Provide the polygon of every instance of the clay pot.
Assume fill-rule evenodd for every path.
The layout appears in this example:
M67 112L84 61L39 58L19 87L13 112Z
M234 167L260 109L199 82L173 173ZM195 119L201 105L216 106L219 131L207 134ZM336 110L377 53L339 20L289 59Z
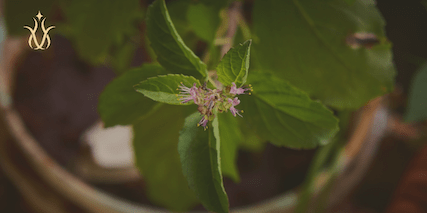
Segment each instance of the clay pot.
M21 116L13 106L11 95L13 88L15 64L23 54L26 47L26 39L18 38L8 38L3 42L2 59L0 66L0 91L1 117L5 119L5 124L13 139L14 146L8 146L4 140L0 140L0 161L2 167L29 203L42 212L68 212L65 207L61 208L52 204L51 200L42 198L43 189L36 185L42 184L50 188L63 199L67 200L80 208L89 212L110 213L161 212L167 212L164 210L140 205L117 197L96 188L86 183L62 167L44 150L25 126ZM355 126L344 149L340 153L339 161L337 165L339 173L337 178L333 183L330 199L328 201L328 207L340 202L361 180L375 155L379 141L386 132L388 115L383 96L371 101L358 111ZM293 189L284 194L269 200L246 207L230 210L234 212L293 212L298 196L298 189ZM318 194L326 185L330 177L330 173L324 172L316 175L316 191L313 195L313 202L315 202ZM40 182L34 182L33 178L28 177L25 172L19 165L23 163L27 164L32 168ZM17 149L25 157L20 159L13 158L11 149Z

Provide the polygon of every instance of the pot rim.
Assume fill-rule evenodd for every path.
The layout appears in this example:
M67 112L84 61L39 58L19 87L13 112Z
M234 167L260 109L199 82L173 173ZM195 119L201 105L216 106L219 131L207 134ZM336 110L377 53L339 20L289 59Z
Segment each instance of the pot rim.
M92 212L109 212L113 213L136 212L168 212L163 209L141 205L128 201L95 188L85 183L63 168L53 159L43 149L28 130L25 125L19 114L12 105L11 92L13 88L13 78L14 66L18 58L24 51L25 47L23 38L16 39L6 38L4 42L4 47L2 55L6 56L6 52L14 52L10 59L10 64L0 63L0 79L9 80L5 87L0 87L0 106L4 113L6 122L11 133L17 144L26 156L31 165L42 178L59 192L79 206ZM381 138L386 132L387 121L388 113L383 102L384 97L379 97L372 100L360 110L360 119L345 147L340 153L338 182L333 185L341 187L335 187L329 203L331 205L338 202L342 198L358 183L370 164L375 155L376 149ZM266 212L278 210L285 212L292 211L296 203L299 189L295 188L279 196L248 207L233 209L232 212L252 212L255 210L261 212ZM321 177L326 173L321 173L316 178L316 188L323 188L326 182ZM354 164L358 156L363 156L364 161L359 161L357 165L348 170L350 164ZM15 43L20 43L20 45L12 45Z

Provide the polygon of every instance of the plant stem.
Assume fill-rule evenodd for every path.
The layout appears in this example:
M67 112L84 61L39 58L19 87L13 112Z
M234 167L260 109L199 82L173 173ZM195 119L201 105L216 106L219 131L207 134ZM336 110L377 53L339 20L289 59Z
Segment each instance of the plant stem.
M244 39L246 40L251 39L252 36L251 35L250 29L244 18L244 17L240 12L238 15L238 23L243 35Z
M216 88L217 86L217 82L216 84L215 80L212 79L210 75L208 75L208 81L212 83L212 86L213 84Z
M240 16L241 18L241 12L242 2L236 1L238 2L233 2L230 6L228 10L228 28L227 33L224 39L228 39L228 42L223 45L221 49L221 58L227 53L232 46L233 44L234 37L236 33L238 25L239 19Z
M221 50L221 59L229 50L233 44L234 37L236 33L237 29L242 18L241 12L242 2L233 2L229 7L227 11L222 11L221 12L222 23L218 29L215 38L213 42L206 52L203 57L203 61L206 63L210 60L211 56L209 51L217 45L222 45ZM216 87L218 87L218 83L212 78L210 73L206 79ZM224 30L225 26L227 29L225 37L222 37L225 32ZM223 13L225 12L228 14Z

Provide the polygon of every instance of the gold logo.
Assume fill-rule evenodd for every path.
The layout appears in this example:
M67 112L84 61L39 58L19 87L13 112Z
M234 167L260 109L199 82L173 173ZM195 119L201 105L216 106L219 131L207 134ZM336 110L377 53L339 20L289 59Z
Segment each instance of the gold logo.
M43 16L39 11L37 15L35 16L38 18L38 22L33 16L33 19L35 24L34 28L32 28L28 26L23 27L29 30L31 34L28 40L28 43L30 47L34 50L44 50L48 49L51 43L51 40L48 33L51 29L55 28L55 26L51 26L46 29L44 24L46 19L47 18L42 18ZM40 44L38 41L36 35L36 33L38 29L38 26L39 22L43 32L43 36ZM34 43L35 47L33 47L32 43ZM46 40L47 42L45 46L45 44Z

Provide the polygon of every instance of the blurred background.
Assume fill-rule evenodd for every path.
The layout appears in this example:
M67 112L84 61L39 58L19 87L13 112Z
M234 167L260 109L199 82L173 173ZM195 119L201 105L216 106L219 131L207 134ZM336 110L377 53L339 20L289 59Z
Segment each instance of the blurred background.
M96 111L99 94L110 81L128 69L152 60L153 55L146 46L146 38L136 36L144 33L144 11L152 1L142 0L137 5L128 5L126 12L129 26L116 23L105 35L87 40L90 29L80 28L83 22L92 21L101 25L107 23L79 10L90 6L71 2L0 0L0 85L0 102L7 107L13 98L13 106L20 115L26 126L47 153L62 167L92 186L132 202L153 205L144 194L144 185L135 169L128 166L133 160L128 148L129 144L111 145L113 150L95 151L99 145L82 136L86 131L100 131L99 116ZM386 21L386 35L393 45L393 55L397 73L394 91L385 96L387 108L389 114L386 133L379 143L377 152L361 180L340 203L329 210L335 212L377 213L382 212L427 212L427 140L426 136L427 122L405 123L402 118L407 109L408 99L414 77L427 60L427 6L419 0L395 1L377 0L377 6ZM8 125L4 118L6 112L0 109L0 212L12 213L59 212L88 212L74 201L57 191L62 187L46 183L45 177L41 177L13 136ZM239 151L238 163L243 182L239 186L226 178L225 183L232 205L237 207L263 201L301 184L316 150L299 151L265 145L262 152ZM44 52L28 49L28 31L22 27L33 24L32 19L39 10L44 11L47 26L56 25L50 34L52 41L51 47ZM206 42L194 39L196 35L184 24L185 17L180 13L182 5L171 0L166 2L174 8L170 12L177 29L187 43L199 56L207 46ZM242 1L241 8L245 16L251 17L253 1ZM106 134L126 139L128 129L124 128ZM282 170L278 173L271 171L268 166L282 161L293 162L286 165L276 165ZM113 34L120 28L125 33L118 35ZM275 186L285 180L287 184L281 184L279 189ZM252 162L254 158L259 159L261 163ZM108 155L116 157L108 161ZM98 5L106 6L103 0ZM10 93L12 97L6 97L5 93ZM263 189L256 189L261 184ZM118 7L111 3L113 9ZM10 24L6 29L5 22Z

